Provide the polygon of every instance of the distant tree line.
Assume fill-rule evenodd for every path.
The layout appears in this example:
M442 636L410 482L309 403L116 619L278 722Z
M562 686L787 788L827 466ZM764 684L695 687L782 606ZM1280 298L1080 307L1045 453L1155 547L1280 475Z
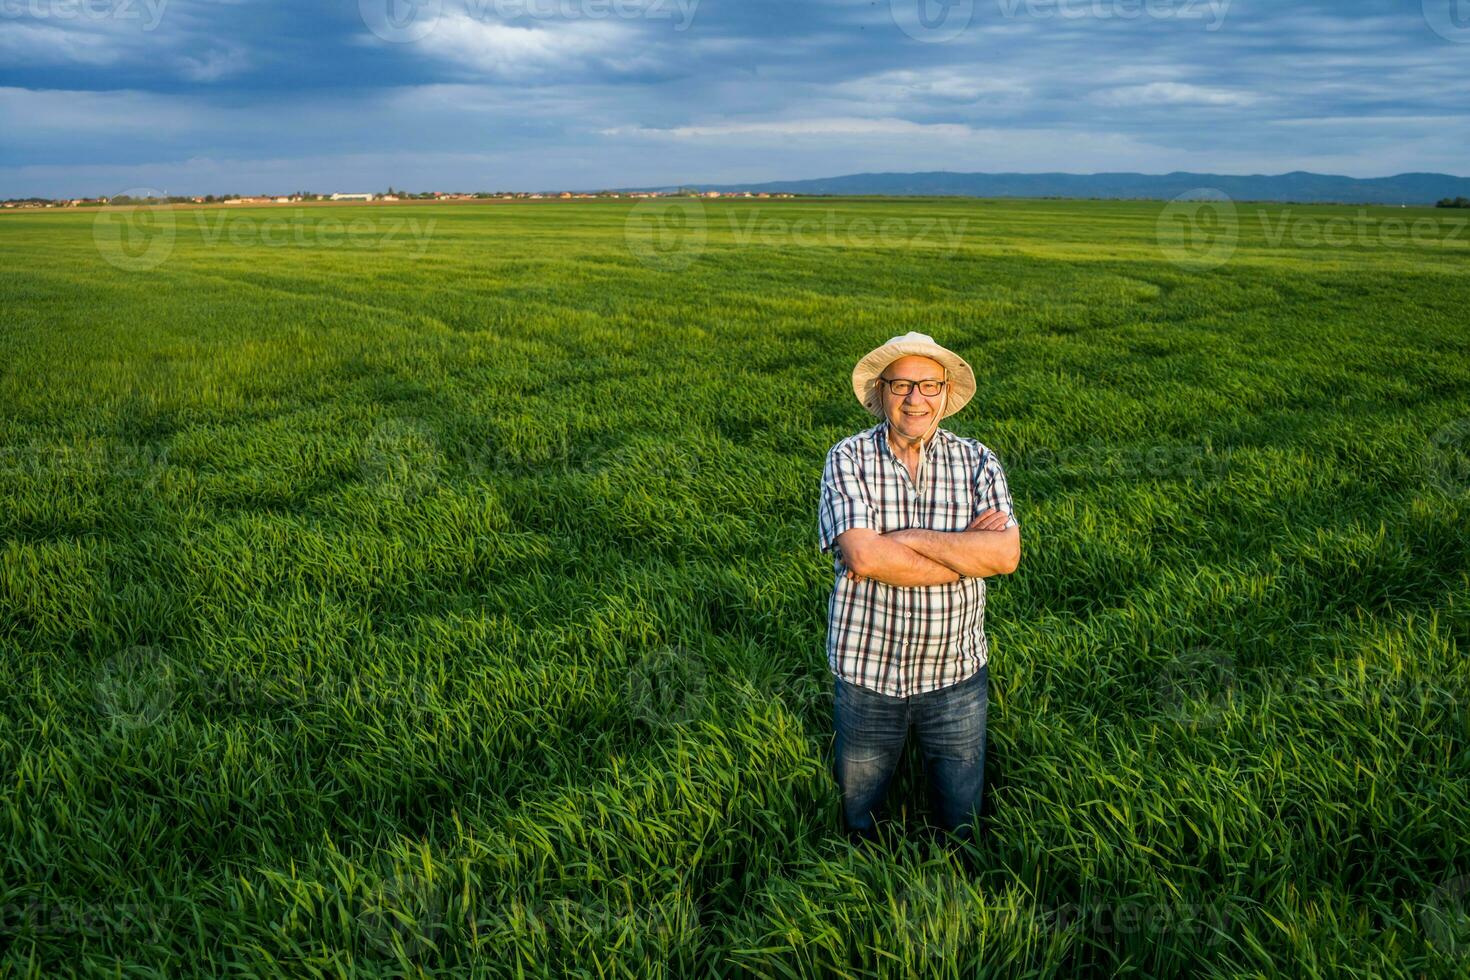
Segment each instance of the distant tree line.
M1436 207L1443 208L1470 208L1470 198L1459 196L1454 198L1444 198L1437 202Z

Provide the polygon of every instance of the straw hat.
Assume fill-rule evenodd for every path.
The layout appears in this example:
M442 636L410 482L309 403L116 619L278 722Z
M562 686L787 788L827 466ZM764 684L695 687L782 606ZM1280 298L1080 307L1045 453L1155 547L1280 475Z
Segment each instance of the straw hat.
M928 335L911 332L905 335L892 338L860 359L853 371L852 382L854 393L861 404L875 417L884 418L881 389L877 381L878 377L892 362L906 356L917 355L931 358L944 366L947 384L944 390L945 400L940 419L956 413L972 398L976 390L976 380L971 366L957 354L939 345Z

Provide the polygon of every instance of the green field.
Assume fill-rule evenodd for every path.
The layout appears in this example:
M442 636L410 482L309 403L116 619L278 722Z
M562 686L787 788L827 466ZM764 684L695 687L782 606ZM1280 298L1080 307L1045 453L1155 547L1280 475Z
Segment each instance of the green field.
M1199 210L1147 202L798 200L641 204L617 201L0 214L0 977L80 972L123 976L433 974L623 976L1464 976L1470 959L1470 237L1455 211L1240 205ZM845 842L830 764L832 690L823 644L832 563L816 550L817 485L829 446L870 425L848 382L860 354L909 329L930 333L976 366L978 396L945 426L993 448L1006 468L1024 538L1021 569L990 585L991 697L984 832L955 853L926 839L923 784L913 748L893 794L895 836L871 851Z

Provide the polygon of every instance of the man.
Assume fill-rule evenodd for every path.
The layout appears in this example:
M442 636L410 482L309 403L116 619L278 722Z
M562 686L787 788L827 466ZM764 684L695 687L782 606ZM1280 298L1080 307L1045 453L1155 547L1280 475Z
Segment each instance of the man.
M988 693L988 644L984 629L985 577L1014 572L1020 559L1020 535L1004 473L994 454L979 442L939 428L940 420L962 409L977 390L971 365L924 334L912 333L892 339L861 358L851 376L854 394L881 423L832 446L823 469L818 525L821 549L834 557L835 582L828 609L828 662L834 674L835 771L842 791L844 828L850 837L872 838L911 723L924 756L933 808L944 831L968 839L981 806Z

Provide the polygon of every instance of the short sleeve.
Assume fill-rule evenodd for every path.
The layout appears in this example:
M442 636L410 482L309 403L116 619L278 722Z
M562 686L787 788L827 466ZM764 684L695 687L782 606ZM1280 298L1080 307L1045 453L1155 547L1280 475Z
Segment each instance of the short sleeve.
M823 473L818 514L818 533L821 552L831 553L840 534L854 527L876 527L876 515L861 479L854 455L838 446L829 451Z
M1009 488L1002 466L994 453L987 449L983 452L981 464L977 471L974 489L974 496L976 504L976 516L988 510L999 509L1009 515L1005 529L1018 525Z

